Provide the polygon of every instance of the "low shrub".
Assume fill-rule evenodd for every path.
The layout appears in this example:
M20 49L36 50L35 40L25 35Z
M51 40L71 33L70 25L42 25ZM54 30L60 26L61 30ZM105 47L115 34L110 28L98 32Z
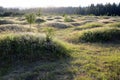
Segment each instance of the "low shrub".
M47 43L45 35L41 34L37 34L37 37L36 34L27 34L23 33L25 34L14 34L2 36L0 39L0 65L5 62L14 63L12 62L19 61L27 61L44 60L53 60L63 58L69 56L67 53L69 52L64 43L60 41L56 40L52 40L48 42Z
M74 22L74 20L73 20L69 17L66 15L65 14L64 21L65 22Z

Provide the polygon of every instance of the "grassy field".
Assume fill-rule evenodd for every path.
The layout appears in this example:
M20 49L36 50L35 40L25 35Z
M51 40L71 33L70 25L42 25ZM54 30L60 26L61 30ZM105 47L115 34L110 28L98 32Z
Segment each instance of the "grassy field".
M118 16L85 16L73 15L67 16L70 18L68 19L63 18L65 17L59 16L51 15L49 16L42 16L41 18L37 18L36 23L32 25L31 29L30 31L29 25L25 19L24 17L2 17L0 20L0 80L120 80L120 17ZM48 35L45 31L48 27L52 28L54 32L52 36L48 41L46 37Z

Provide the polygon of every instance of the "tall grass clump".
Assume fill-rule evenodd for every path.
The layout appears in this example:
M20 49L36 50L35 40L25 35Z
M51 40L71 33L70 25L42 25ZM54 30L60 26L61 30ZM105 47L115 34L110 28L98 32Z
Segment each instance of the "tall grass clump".
M46 34L46 41L48 42L52 40L55 33L54 32L54 28L48 27L44 29L44 30Z
M27 61L44 60L53 60L63 58L69 56L68 53L69 51L66 46L65 43L62 42L57 40L52 40L50 39L49 43L46 39L46 36L43 34L34 34L30 33L32 34L21 34L17 35L19 34L6 35L0 38L0 62L9 62L11 63L17 61Z
M120 29L116 28L111 28L105 27L107 28L96 28L88 30L86 30L76 33L77 34L75 38L76 39L72 39L80 42L109 42L114 41L112 42L116 41L115 42L120 40Z

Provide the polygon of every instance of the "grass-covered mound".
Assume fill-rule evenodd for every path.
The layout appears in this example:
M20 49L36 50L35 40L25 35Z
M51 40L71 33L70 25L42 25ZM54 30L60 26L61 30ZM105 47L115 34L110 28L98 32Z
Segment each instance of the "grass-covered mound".
M7 24L9 25L1 25L0 28L0 32L25 32L30 31L30 29L26 27L19 25L13 25ZM31 30L34 31L34 29Z
M111 42L112 40L112 42L116 41L114 42L119 41L120 41L120 29L118 28L114 28L104 27L106 28L102 27L104 28L97 28L86 30L81 31L75 34L73 35L76 35L72 38L74 41L81 42Z
M3 24L14 24L14 22L9 20L0 20L0 25Z
M35 22L37 23L41 23L46 22L45 20L38 18L38 20L37 18Z
M106 26L112 27L116 27L120 28L120 22L114 22L116 23L109 24Z
M62 17L60 16L55 16L54 19L62 19Z
M1 36L0 41L0 65L5 62L9 62L11 63L17 61L27 61L44 60L53 60L66 57L69 55L67 53L69 52L68 49L67 49L65 44L57 40L52 40L46 41L46 38L44 34L34 34L30 33L32 34L16 34Z
M103 24L96 22L92 22L90 23L86 23L86 24L79 27L75 28L75 30L80 30L93 28L100 27L104 26L103 25Z

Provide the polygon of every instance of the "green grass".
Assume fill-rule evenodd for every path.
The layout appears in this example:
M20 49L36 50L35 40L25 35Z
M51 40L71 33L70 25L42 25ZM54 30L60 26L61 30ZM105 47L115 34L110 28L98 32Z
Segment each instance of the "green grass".
M72 61L71 64L74 65L74 68L78 68L78 72L76 72L76 73L80 74L75 76L75 80L95 80L93 79L98 80L119 80L119 76L120 74L119 70L120 64L119 66L120 59L119 61L120 55L119 56L120 49L119 51L120 46L116 46L112 44L113 45L103 44L78 44L81 45L77 48L79 49L80 47L80 49L77 54L73 54L75 60ZM118 47L118 49L114 49L116 48Z
M119 42L120 38L119 39L120 32L120 28L118 27L111 27L104 24L104 26L102 23L102 26L94 27L84 29L76 30L75 31L76 27L73 27L61 29L56 29L55 27L55 33L52 40L51 38L50 41L50 45L46 44L48 41L46 43L46 38L44 34L39 34L44 32L45 27L43 27L39 28L39 33L25 33L21 32L21 34L12 34L8 33L7 35L1 33L0 36L0 45L5 45L5 47L1 46L0 47L0 53L3 55L1 52L5 52L6 57L2 58L0 57L3 61L0 60L0 64L2 61L2 65L7 64L3 66L0 65L0 80L6 80L10 79L15 80L120 80L120 46ZM20 55L24 55L26 58L24 61L23 60L19 60L14 57L14 58L8 58L13 56L10 55L16 55L19 53ZM27 58L30 57L32 54L32 59L36 59L35 60L29 63L29 62L24 62L26 61L31 59ZM80 21L76 19L81 19L86 16L77 16L75 21ZM7 63L3 63L6 61L12 61L12 59L14 60L13 64ZM93 19L91 18L93 17L89 16L84 19L86 20ZM75 45L75 41L80 42L76 44ZM45 44L44 47L39 44ZM35 57L36 54L39 58L39 59ZM104 19L102 18L97 18L99 22L99 19ZM6 54L9 50L10 50L9 54ZM18 53L16 53L13 51L18 51ZM70 40L74 41L72 42L68 41ZM35 53L39 53L41 56L37 54ZM95 17L93 16L96 20L96 15ZM25 51L24 53L25 49L26 47L26 53ZM61 55L61 57L59 56L57 55ZM21 63L23 61L24 63ZM84 26L87 24L83 25ZM82 43L81 41L82 38ZM47 53L49 52L50 54ZM69 56L71 57L66 57Z

